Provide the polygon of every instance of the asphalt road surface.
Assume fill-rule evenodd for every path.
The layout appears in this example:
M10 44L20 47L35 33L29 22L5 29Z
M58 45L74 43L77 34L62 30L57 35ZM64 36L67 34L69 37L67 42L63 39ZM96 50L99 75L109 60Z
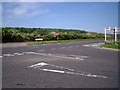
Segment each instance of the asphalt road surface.
M2 79L3 84L2 87L5 88L117 88L118 86L118 51L103 49L96 48L83 46L84 45L92 43L99 43L103 41L86 41L84 42L63 43L62 44L58 43L59 44L38 45L28 46L27 45L15 47L4 47L2 50L2 54L0 58L2 58L3 70L3 81Z

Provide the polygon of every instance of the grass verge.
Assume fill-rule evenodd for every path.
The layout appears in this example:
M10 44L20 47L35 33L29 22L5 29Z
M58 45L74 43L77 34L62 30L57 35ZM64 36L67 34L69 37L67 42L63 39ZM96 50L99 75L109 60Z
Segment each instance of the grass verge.
M120 51L120 42L115 42L117 43L111 42L113 43L107 43L102 46L102 47L115 49L119 49Z
M100 40L104 40L102 39L77 39L75 40L63 40L51 41L45 41L32 43L28 43L27 45L35 45L48 44L61 43L69 42L73 42L86 41L91 41Z

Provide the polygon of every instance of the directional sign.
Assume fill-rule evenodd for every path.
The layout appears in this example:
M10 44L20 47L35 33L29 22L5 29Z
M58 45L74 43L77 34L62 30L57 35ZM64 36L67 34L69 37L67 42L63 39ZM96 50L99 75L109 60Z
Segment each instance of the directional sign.
M111 30L111 27L106 27L105 30Z
M118 33L117 29L116 31L115 29L114 33Z
M56 35L59 35L59 32L56 32Z

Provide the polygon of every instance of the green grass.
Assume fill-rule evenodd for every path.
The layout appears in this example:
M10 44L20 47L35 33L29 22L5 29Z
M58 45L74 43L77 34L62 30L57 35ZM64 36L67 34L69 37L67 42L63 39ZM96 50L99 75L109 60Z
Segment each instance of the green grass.
M48 42L50 41L46 42L41 42L29 43L26 45L38 45L45 44L49 44L58 43L58 41L54 41Z
M119 49L120 51L120 42L115 42L117 43L111 42L113 43L107 43L103 45L103 47L115 49Z
M63 40L51 41L45 41L32 43L28 43L27 45L35 45L48 44L61 43L69 42L73 42L86 41L91 41L100 40L104 40L102 39L77 39L75 40Z

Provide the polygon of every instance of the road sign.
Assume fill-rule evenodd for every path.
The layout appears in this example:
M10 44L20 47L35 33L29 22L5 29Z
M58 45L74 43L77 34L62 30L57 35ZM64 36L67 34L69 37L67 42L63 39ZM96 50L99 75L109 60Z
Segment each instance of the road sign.
M115 27L115 29L113 29L110 27L106 27L105 30L105 43L106 41L107 36L106 38L107 34L106 33L107 30L112 31L113 31L114 35L115 43L117 40L117 34L119 30L120 29Z
M106 27L105 30L111 30L111 27Z
M38 38L34 40L38 41L42 41L44 39L42 38Z
M56 32L56 35L59 35L59 32Z
M114 33L118 33L117 29L116 31L115 29Z

